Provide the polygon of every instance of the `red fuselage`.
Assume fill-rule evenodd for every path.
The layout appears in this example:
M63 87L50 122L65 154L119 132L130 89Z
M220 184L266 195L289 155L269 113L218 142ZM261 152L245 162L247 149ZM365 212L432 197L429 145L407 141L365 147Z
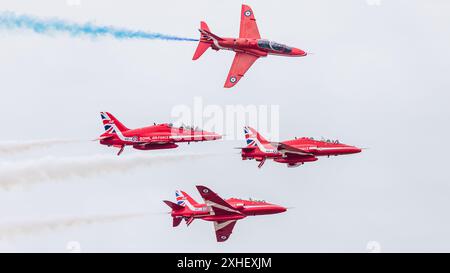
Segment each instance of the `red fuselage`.
M238 215L210 215L210 208L205 204L200 204L195 206L194 210L190 209L187 207L182 210L172 211L172 217L177 218L192 218L190 217L201 219L207 221L220 221L237 220L242 219L248 216L263 215L273 214L285 212L287 209L281 206L268 203L261 201L244 200L233 198L229 198L231 199L224 200L228 203L236 210L242 214Z
M169 124L160 124L157 125L123 131L116 132L116 134L102 135L103 139L99 140L101 144L111 146L120 147L125 145L129 145L136 149L142 150L165 149L175 148L179 146L174 143L183 142L193 142L215 140L219 139L222 137L216 133L186 128L173 127Z
M336 141L318 141L311 138L302 137L297 139L285 141L281 143L298 149L305 152L305 154L299 154L291 153L288 151L277 151L274 149L270 149L270 145L266 145L269 150L253 149L242 149L242 160L253 159L260 161L270 158L279 163L285 163L289 166L294 166L308 162L316 161L318 156L334 156L358 153L360 153L361 149L356 147L340 143Z
M268 55L277 55L295 57L302 57L307 55L307 53L300 49L288 46L271 41L263 39L241 38L221 38L221 40L217 40L203 41L210 44L212 49L217 50L223 49L226 50L231 50L237 52L245 53L259 57L265 57Z

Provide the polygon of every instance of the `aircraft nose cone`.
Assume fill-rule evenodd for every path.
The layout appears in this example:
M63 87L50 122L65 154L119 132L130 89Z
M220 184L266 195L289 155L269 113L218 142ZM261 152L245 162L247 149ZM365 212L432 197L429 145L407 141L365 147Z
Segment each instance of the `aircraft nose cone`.
M292 51L292 55L297 56L298 56L302 57L307 55L307 53L306 52L302 50L297 48L293 48Z
M355 147L350 147L351 154L352 153L359 153L363 150L361 148Z
M281 213L287 211L287 208L281 206L277 206L273 208L274 213Z

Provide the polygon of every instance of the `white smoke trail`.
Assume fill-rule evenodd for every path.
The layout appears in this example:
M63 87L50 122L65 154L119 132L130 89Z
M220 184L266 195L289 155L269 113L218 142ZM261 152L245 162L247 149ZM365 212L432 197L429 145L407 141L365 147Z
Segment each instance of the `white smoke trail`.
M45 139L44 140L40 140L18 141L6 141L0 142L0 155L8 154L12 154L29 151L29 150L43 148L48 148L55 145L64 144L68 144L78 142L82 140L68 139Z
M182 160L191 160L211 156L214 154L186 154L164 155L148 155L137 154L128 156L102 155L83 156L71 157L47 157L34 160L7 162L0 162L0 186L7 189L14 186L24 186L44 181L55 180L62 180L75 177L82 178L112 172L125 172L135 168L179 161Z
M144 216L146 213L131 213L129 214L105 215L101 215L81 217L77 217L62 219L51 220L43 221L25 222L8 225L0 226L0 239L7 239L21 235L30 235L35 233L48 231L52 231L76 227L86 225L115 222Z

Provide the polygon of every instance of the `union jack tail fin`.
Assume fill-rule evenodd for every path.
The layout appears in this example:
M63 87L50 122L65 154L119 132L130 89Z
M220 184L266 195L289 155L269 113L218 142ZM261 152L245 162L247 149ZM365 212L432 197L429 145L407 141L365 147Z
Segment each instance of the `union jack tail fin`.
M251 127L247 126L244 127L244 131L247 147L253 147L257 146L256 142L257 140L257 136L253 131Z
M249 126L245 126L244 129L245 136L247 145L249 146L253 146L257 145L258 142L262 144L269 144L270 142L265 139L261 134L251 127Z
M272 150L276 148L267 140L253 128L249 126L244 126L244 131L247 147L255 147L259 148L261 151Z
M180 190L176 190L175 193L177 205L178 205L188 210L188 211L192 211L197 210L195 209L201 206L201 205L185 192ZM189 217L184 217L187 226L188 226L193 222L194 218L193 216ZM177 221L177 226L179 223L177 219ZM174 225L175 223L175 218L174 220Z
M194 200L190 195L185 192L180 190L176 190L175 192L176 200L177 204L181 206L186 206L186 204L188 208L192 208L197 206L200 204Z
M104 126L105 132L104 134L117 134L116 130L118 130L122 132L125 131L130 130L125 126L110 113L108 112L100 112L101 118Z

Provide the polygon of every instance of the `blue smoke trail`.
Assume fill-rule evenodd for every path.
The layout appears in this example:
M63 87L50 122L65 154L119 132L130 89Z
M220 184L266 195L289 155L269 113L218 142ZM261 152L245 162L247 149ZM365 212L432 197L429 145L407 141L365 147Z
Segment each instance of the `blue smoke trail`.
M131 30L109 26L99 26L89 23L81 24L69 22L58 19L43 19L27 15L17 15L12 12L0 12L0 28L11 29L28 29L40 34L49 34L57 32L67 33L74 37L83 36L97 37L100 36L109 36L118 39L142 39L159 40L182 41L198 41L198 39L180 37L158 33Z

